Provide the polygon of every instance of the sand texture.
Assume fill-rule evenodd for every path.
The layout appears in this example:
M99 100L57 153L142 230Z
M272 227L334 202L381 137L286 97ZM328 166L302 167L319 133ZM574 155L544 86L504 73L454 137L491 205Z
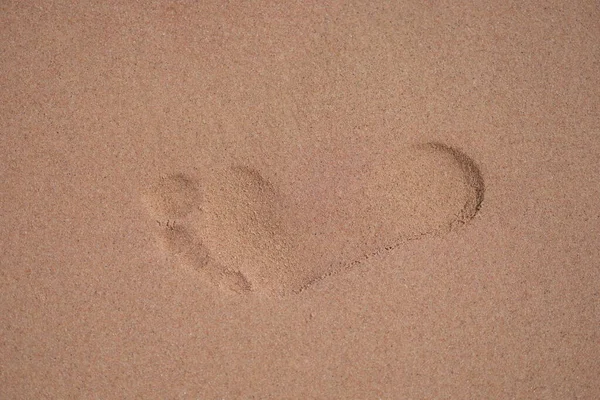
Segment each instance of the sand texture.
M179 174L165 175L143 195L150 215L157 223L159 241L165 251L180 257L180 262L191 267L218 286L238 293L260 291L271 294L299 293L313 283L385 250L390 250L405 242L433 235L440 235L466 223L474 217L482 202L484 190L483 178L474 162L458 151L439 143L408 147L389 159L379 158L366 163L361 174L334 176L324 193L305 193L300 202L296 199L287 199L255 169L247 166L231 166L212 171L201 180Z
M600 10L597 0L536 2L288 1L35 1L0 0L0 206L0 399L599 399L600 395Z

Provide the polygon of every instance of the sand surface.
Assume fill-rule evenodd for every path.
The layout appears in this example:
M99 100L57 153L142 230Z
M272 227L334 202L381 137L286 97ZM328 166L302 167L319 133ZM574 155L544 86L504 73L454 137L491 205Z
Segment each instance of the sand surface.
M600 398L600 7L596 1L540 2L233 2L184 0L124 2L0 2L1 265L0 272L0 399L50 398L277 399L525 398L530 399Z

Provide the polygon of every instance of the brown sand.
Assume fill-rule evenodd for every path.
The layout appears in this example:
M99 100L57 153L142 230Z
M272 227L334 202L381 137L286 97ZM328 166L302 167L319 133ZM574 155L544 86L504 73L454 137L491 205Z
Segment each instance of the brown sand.
M164 250L181 258L180 262L192 267L211 282L235 292L260 291L270 294L299 293L313 283L359 262L384 250L390 250L410 240L446 233L452 228L465 223L474 217L483 199L484 183L479 171L471 159L459 152L439 143L410 147L388 159L383 157L360 161L363 165L359 174L341 170L323 191L311 187L298 199L286 198L256 170L246 166L227 167L205 174L204 182L178 174L162 177L143 197L151 217L157 221L160 241Z
M0 271L0 398L600 398L600 245L600 10L595 2L559 3L432 4L421 2L285 3L266 2L238 3L174 1L86 3L4 1L0 6L0 127L2 134L2 263Z

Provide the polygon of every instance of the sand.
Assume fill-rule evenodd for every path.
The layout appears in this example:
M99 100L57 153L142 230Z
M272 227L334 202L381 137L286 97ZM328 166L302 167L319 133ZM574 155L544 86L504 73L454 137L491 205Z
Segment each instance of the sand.
M600 263L600 10L595 2L439 4L419 2L168 2L7 2L0 4L0 130L2 137L0 312L0 398L180 398L184 399L349 398L600 398Z
M180 263L196 270L211 283L235 292L262 292L271 296L299 293L317 281L341 271L385 250L390 250L408 241L445 233L472 220L481 205L485 188L479 169L466 155L439 143L410 147L388 159L376 158L365 162L361 173L348 175L345 170L330 182L324 193L311 188L299 199L286 198L256 170L247 166L231 166L204 173L202 181L179 174L162 177L144 196L148 212L158 225L158 238L164 251L179 257Z

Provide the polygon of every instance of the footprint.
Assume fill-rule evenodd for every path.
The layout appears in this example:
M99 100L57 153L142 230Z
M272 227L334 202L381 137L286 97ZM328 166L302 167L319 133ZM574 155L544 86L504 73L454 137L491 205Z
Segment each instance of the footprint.
M440 143L430 143L410 147L389 157L381 157L368 164L358 173L347 174L327 183L331 188L327 192L315 191L308 187L298 196L285 195L256 170L247 166L232 166L211 171L200 180L180 174L162 177L143 197L149 213L157 222L158 234L162 248L180 262L196 270L207 280L225 289L240 293L255 291L278 295L300 292L316 281L336 273L380 252L394 248L407 241L427 236L444 234L468 222L477 213L483 199L484 189L483 179L475 163L462 152Z

